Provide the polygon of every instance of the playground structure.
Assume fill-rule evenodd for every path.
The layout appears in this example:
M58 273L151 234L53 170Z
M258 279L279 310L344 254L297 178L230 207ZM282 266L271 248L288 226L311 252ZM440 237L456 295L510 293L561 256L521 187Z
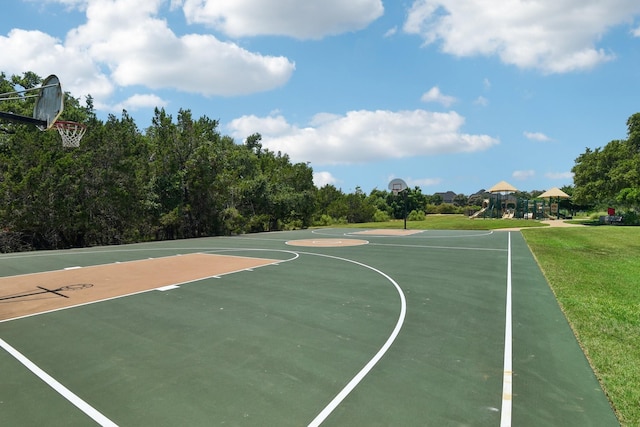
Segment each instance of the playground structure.
M503 181L487 191L489 197L484 199L481 209L470 216L471 219L482 218L497 218L510 219L514 218L523 219L533 219L537 220L566 218L571 216L561 212L561 201L569 199L571 197L557 188L553 188L541 194L536 198L532 200L515 197L512 193L518 191L509 184Z
M514 218L523 219L538 219L536 220L546 219L563 218L568 215L559 212L559 203L554 202L544 199L534 199L532 200L512 197L506 198L491 197L484 199L481 209L470 216L471 219L482 218L497 218L510 219Z

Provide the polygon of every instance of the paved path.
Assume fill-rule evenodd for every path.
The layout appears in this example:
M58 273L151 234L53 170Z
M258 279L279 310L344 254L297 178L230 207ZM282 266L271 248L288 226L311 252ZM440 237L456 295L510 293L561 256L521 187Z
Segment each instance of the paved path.
M583 227L586 225L571 223L567 222L563 220L543 220L539 223L547 224L551 227ZM511 228L507 228L497 229L500 231L519 231L527 227L515 227Z
M563 220L542 220L544 221L539 221L544 224L549 224L549 226L554 227L585 227L583 226L585 225L581 224L570 223Z

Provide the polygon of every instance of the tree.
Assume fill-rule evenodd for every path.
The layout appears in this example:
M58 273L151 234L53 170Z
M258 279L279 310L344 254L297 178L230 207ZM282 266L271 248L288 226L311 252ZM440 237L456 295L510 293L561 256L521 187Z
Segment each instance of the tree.
M357 223L370 222L374 220L374 216L377 209L366 196L360 187L356 187L356 192L346 195L346 201L347 209L346 218L349 223Z
M468 197L465 195L461 193L456 195L454 198L453 203L455 206L466 206L468 202Z
M606 205L617 203L629 208L637 209L640 204L640 155L640 113L636 113L627 120L628 132L628 140L613 140L604 147L593 150L589 148L576 159L572 172L574 173L574 201L579 204Z
M345 196L341 189L337 189L333 184L327 184L316 191L315 204L315 220L318 221L322 215L326 215L335 220L346 218L348 209L346 202Z

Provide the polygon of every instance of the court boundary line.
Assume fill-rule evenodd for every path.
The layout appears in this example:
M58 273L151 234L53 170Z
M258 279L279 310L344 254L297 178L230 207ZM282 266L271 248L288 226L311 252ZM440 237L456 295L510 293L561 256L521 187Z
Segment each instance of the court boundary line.
M384 239L391 238L424 239L458 238L477 237L485 237L494 234L494 230L449 230L427 229L419 230L421 233L410 235L383 236L385 235L370 236L372 237ZM315 234L331 236L352 236L355 232L339 232L339 230L356 230L358 229L332 228L327 228L325 229L319 229L311 230L312 234ZM427 232L433 232L436 231L456 231L460 232L465 231L478 231L475 233L469 234L451 235L443 236L435 235L431 235ZM334 230L338 232L336 234L329 233ZM364 230L375 230L373 229L361 229Z
M411 248L430 249L453 250L467 250L488 251L505 252L505 249L497 248L492 248L462 247L464 246L458 247L439 246L423 245L402 244L382 243L371 243L370 241L369 245L378 246L385 246L404 247Z
M12 346L0 338L0 346L20 363L34 374L41 380L71 403L101 426L108 427L119 427L115 423L108 418L81 398L51 376Z
M501 427L510 427L512 422L512 402L513 398L512 387L513 376L512 367L512 265L511 232L508 232L508 239L507 262L507 281L506 298L504 358L503 377L502 403L501 408Z
M406 298L402 289L393 278L382 271L366 264L346 258L316 253L306 252L299 252L302 254L313 255L349 262L371 270L379 274L392 283L399 295L401 304L400 313L395 326L390 335L382 346L369 362L355 375L321 411L308 425L308 427L319 427L326 419L342 402L358 385L383 357L392 345L402 329L406 315L407 307Z

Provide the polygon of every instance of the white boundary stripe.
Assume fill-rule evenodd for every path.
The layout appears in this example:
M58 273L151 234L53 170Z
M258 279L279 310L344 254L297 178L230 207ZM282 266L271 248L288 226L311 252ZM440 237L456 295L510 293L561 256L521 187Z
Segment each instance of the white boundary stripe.
M507 284L506 307L505 334L504 362L503 379L502 403L501 418L501 427L510 427L512 418L512 401L513 397L512 390L512 379L513 375L512 368L512 282L511 255L511 232L509 232L508 237Z
M424 245L402 244L375 243L370 243L370 245L375 246L384 246L403 247L425 249L430 249L453 250L461 250L484 251L492 251L505 252L505 249L495 248L469 247L458 247L440 246Z
M359 383L374 367L389 349L397 337L403 325L406 314L406 298L400 286L389 276L383 272L371 266L352 260L333 256L314 253L307 253L311 255L321 256L340 260L350 262L369 269L381 275L391 282L396 289L399 295L401 304L400 314L395 327L387 340L376 354L315 418L309 423L308 427L317 427L332 413Z
M371 236L378 238L403 237L413 239L440 239L468 237L481 237L491 235L495 232L493 230L485 231L478 230L475 234L472 230L466 230L472 232L468 234L458 234L442 236L438 235L434 236L430 233L437 230L419 230L423 233L405 236ZM354 233L348 232L344 232L344 229L327 228L329 229L312 230L313 234L332 236L353 236Z
M166 291L170 290L177 289L181 286L178 285L169 285L161 287L155 289L158 291Z
M68 389L28 359L5 341L0 338L0 346L48 385L100 425L110 427L117 427L117 425Z

